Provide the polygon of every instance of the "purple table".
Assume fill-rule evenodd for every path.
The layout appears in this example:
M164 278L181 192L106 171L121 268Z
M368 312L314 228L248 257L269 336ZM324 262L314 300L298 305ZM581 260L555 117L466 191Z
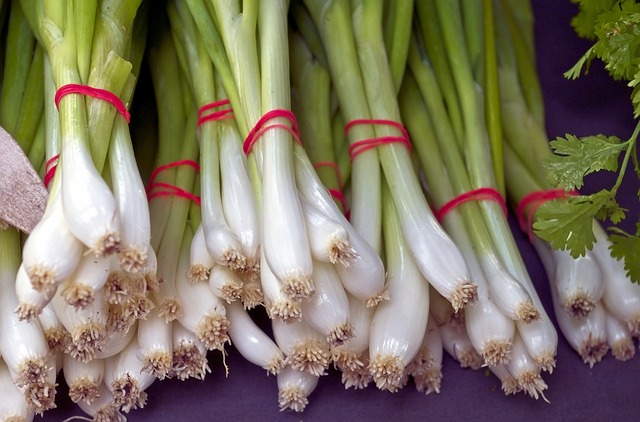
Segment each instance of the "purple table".
M226 362L231 370L226 380L219 353L211 354L210 365L213 372L203 381L184 381L168 380L157 382L148 389L148 405L143 409L131 412L128 416L130 421L153 421L263 420L416 420L420 418L435 420L577 420L637 420L640 408L640 356L628 362L617 362L610 354L592 369L585 365L560 334L556 368L552 374L542 375L550 388L545 392L550 404L524 395L505 396L496 377L482 371L463 370L449 357L445 356L441 393L425 396L417 392L412 384L395 394L379 391L372 384L365 390L344 390L338 374L333 371L321 379L304 413L278 412L276 377L267 377L262 369L247 362L230 347ZM580 135L603 133L627 138L633 130L632 110L629 99L630 90L623 83L613 83L604 72L600 63L595 63L589 75L576 81L567 81L562 76L588 47L589 43L576 37L568 23L577 7L566 0L534 0L539 71L545 95L549 139L568 133ZM516 231L516 236L529 271L536 284L546 309L551 310L551 301L544 270L524 235ZM63 385L58 388L58 409L46 412L44 421L59 421L82 412L66 398L67 388ZM625 227L630 229L637 218L636 181L629 179L619 200L631 212ZM612 184L613 177L590 177L584 191L589 192Z

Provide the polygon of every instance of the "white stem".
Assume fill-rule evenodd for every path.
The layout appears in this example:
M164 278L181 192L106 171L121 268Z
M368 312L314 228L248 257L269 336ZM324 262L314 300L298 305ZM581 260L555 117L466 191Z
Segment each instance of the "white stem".
M301 201L304 214L306 227L312 255L316 261L329 262L333 264L337 263L344 266L349 266L356 257L356 253L350 244L348 231L339 223L333 220L308 203L307 201Z
M429 311L429 285L422 275L411 254L400 227L398 214L391 202L383 205L383 232L387 254L388 286L389 299L380 303L376 309L371 322L369 349L370 359L369 370L378 388L394 392L402 387L404 370L418 351L425 333ZM382 197L390 199L385 189Z
M110 255L118 251L120 247L120 218L113 194L94 166L84 140L68 130L62 130L61 168L61 189L62 209L70 231L97 256ZM79 96L69 96L61 103L61 114L66 107L62 107L65 102L79 102L71 97ZM77 113L85 114L84 108Z
M278 398L279 406L281 411L290 409L296 412L302 412L308 404L308 397L317 386L319 377L315 375L305 372L301 372L287 366L277 375L278 391Z
M285 294L293 298L308 298L313 291L312 268L312 259L303 214L296 187L293 156L294 142L290 132L281 128L273 128L264 132L259 140L262 153L262 224L261 238L265 256L270 268L282 284ZM261 113L264 114L274 109L290 110L290 90L287 21L288 2L284 0L261 0L258 18L261 88ZM277 118L268 123L290 125L288 121L282 118ZM253 97L246 101L256 101Z
M246 257L243 255L240 241L225 223L221 222L214 217L203 215L203 227L207 250L209 254L217 264L229 266L231 268L238 271L243 271L246 267Z
M418 391L427 394L434 393L439 393L442 379L442 366L444 350L438 326L433 317L429 315L426 329L418 352L411 363L407 368L409 373L414 379L415 386Z
M515 325L513 321L518 315L515 296L509 297L509 289L497 297L491 294L492 290L479 261L478 255L466 230L465 225L459 210L453 209L444 220L444 226L458 245L466 260L471 278L477 286L477 303L473 306L466 307L464 314L468 334L475 349L482 355L485 362L490 366L508 362L513 337L515 333ZM514 307L508 315L504 313L497 303L500 298L512 307ZM518 282L507 276L505 280L507 286L519 286L515 292L520 292L522 288ZM504 272L500 267L499 277L504 277ZM496 282L494 288L505 287ZM519 297L529 297L526 293ZM528 303L525 299L524 306Z
M111 331L108 335L108 340L103 348L95 354L94 359L105 359L114 356L122 351L130 342L137 332L136 328L137 320L127 331Z
M213 293L219 298L229 303L239 300L242 298L243 282L239 274L233 271L228 267L220 265L215 265L211 270L209 275L208 282L209 287Z
M252 363L261 367L271 374L276 374L281 371L284 366L284 354L271 338L258 327L244 309L240 303L234 302L227 306L228 315L230 322L229 335L234 346L243 357Z
M302 303L302 314L304 319L313 327L325 335L329 343L334 346L342 344L353 336L353 329L349 319L349 300L333 265L325 262L314 261L313 277L315 282L316 290L308 302Z
M19 304L15 311L19 318L22 320L30 321L37 317L41 313L43 308L49 303L50 297L46 294L33 288L33 286L25 269L24 268L24 264L21 264L16 277L15 290Z
M79 262L83 252L83 245L72 233L62 212L61 196L57 192L52 192L53 197L43 217L27 238L23 250L23 260L24 266L35 289L47 293L50 297L54 294L57 287L61 282L70 276Z
M240 240L243 254L247 259L247 265L259 263L259 254L258 249L260 244L258 218L253 189L249 176L246 158L240 147L242 141L235 125L223 123L219 125L221 158L220 163L222 190L222 206L227 224Z
M155 381L156 377L143 371L144 366L141 360L137 356L139 346L136 338L134 337L123 351L116 355L105 360L104 381L114 395L114 403L119 406L126 413L133 409L145 407L147 394L144 391Z
M121 247L118 256L124 270L129 272L136 273L143 269L146 265L148 251L150 247L150 220L149 207L144 184L141 178L132 145L128 126L124 119L117 117L114 122L109 150L109 158L111 181L121 225L120 233L121 239Z
M190 331L184 328L177 322L172 322L172 337L173 348L172 371L172 375L181 380L192 378L203 380L206 374L211 371L208 365L207 358L207 349L203 343Z
M39 322L35 321L30 322L20 321L14 311L19 304L13 288L19 264L18 257L3 250L0 254L0 304L0 354L8 367L14 381L18 387L25 390L25 396L29 401L29 396L40 397L46 391L46 397L41 397L43 400L40 406L36 406L39 412L46 410L54 406L53 400L55 393L54 383L49 384L47 370L53 358L50 352Z
M188 274L189 281L193 283L204 281L208 278L210 269L215 265L215 261L208 251L206 245L203 226L201 223L195 232L190 248L190 264Z
M144 371L154 375L161 380L169 375L172 367L173 346L172 333L173 324L166 322L164 318L160 316L158 308L156 306L145 319L141 319L138 323L137 338L139 347L138 354L139 359L142 360Z
M38 318L41 327L49 348L53 352L66 352L70 342L70 334L68 331L60 321L50 302L48 305L43 308Z
M465 326L463 325L446 323L438 326L442 341L443 347L446 352L464 368L479 369L483 364L483 358L474 348L469 337Z
M379 295L384 291L385 277L385 270L381 259L376 251L354 228L340 211L325 187L321 183L306 154L302 148L296 147L294 151L296 160L295 166L296 174L296 181L298 185L299 191L303 198L327 216L340 224L347 230L351 246L358 256L347 266L336 265L336 269L345 288L349 293L363 301L370 301L373 306L379 302Z
M512 318L504 314L494 301L489 291L488 284L476 258L473 254L468 253L467 249L461 245L464 254L467 259L471 276L478 286L478 296L476 305L465 308L464 314L467 332L474 347L482 356L487 365L494 366L508 362L513 338L515 334L515 324Z
M498 365L489 367L492 373L500 379L501 383L501 388L505 395L509 395L514 394L522 390L520 386L519 386L517 381L509 372L505 365Z
M110 257L96 257L90 254L85 254L81 259L73 274L62 284L60 293L66 302L75 307L82 308L86 306L95 299L95 292L102 289L108 279L112 262Z
M93 401L89 404L84 401L78 402L78 405L83 412L92 417L96 421L126 422L126 417L120 413L119 408L114 402L114 395L104 383L99 386L97 399Z
M108 309L101 291L97 291L95 300L83 309L77 309L67 304L61 296L59 291L53 298L51 303L60 321L65 327L71 335L71 353L73 357L83 361L88 361L94 358L96 353L104 349L108 340L107 333L107 323Z
M370 337L370 327L374 311L374 309L368 307L358 299L348 294L349 306L349 311L350 321L353 328L354 336L342 344L333 348L334 361L340 362L339 355L348 355L359 356L368 349Z
M63 370L65 382L69 387L69 396L75 404L80 401L84 401L90 404L98 398L99 387L102 383L104 374L104 361L101 359L94 359L87 363L80 362L65 353L63 359Z
M195 333L201 341L203 341L209 350L217 349L222 350L225 344L229 339L227 334L228 326L228 321L226 318L226 310L224 304L221 299L214 295L208 285L203 283L199 283L193 284L188 282L186 278L186 270L184 265L180 265L179 268L185 269L184 274L176 274L176 286L180 301L184 304L183 311L178 319L181 325Z
M510 358L511 347L516 327L513 320L504 315L490 299L486 298L484 299L479 299L477 304L471 307L465 308L465 320L469 337L476 350L483 356L483 360L490 366L493 366L507 363Z
M606 311L606 325L607 343L612 351L612 355L617 359L621 361L631 360L635 354L635 343L627 326L612 315L610 312Z
M34 412L29 406L23 394L14 383L8 368L4 361L0 359L0 397L3 397L0 401L0 420L5 421L26 421L31 422L34 418Z
M528 354L526 346L523 342L520 335L516 335L512 350L512 356L507 366L509 373L516 379L519 387L527 394L537 399L541 396L546 402L546 399L543 393L548 387L540 375L540 367L535 363L533 358Z
M516 325L521 341L525 344L529 355L541 369L550 373L552 372L555 365L555 359L557 351L558 335L554 325L547 314L542 307L538 296L535 293L532 297L536 306L541 312L541 318L528 324L518 321ZM537 238L534 238L533 244L543 264L549 280L555 279L555 264L549 246Z
M308 372L317 376L324 375L327 369L331 359L330 346L323 335L315 330L307 323L303 320L287 323L277 320L272 320L272 327L274 336L277 344L287 357L287 363L295 370Z
M531 297L528 292L507 270L503 265L499 257L492 253L486 253L480 252L478 257L482 270L486 277L492 299L502 312L515 321L521 321L525 323L529 323L540 318L540 311L534 304Z
M571 346L580 356L585 364L588 364L591 368L605 356L609 349L607 342L606 323L606 313L603 306L599 301L596 305L586 316L580 318L571 316L564 311L557 292L552 290L553 304L558 324L565 338Z
M605 286L600 268L591 251L586 251L586 255L574 259L567 250L552 250L556 265L554 284L557 291L559 303L570 316L579 317L585 317L593 310L604 294Z
M288 322L300 319L302 310L299 302L294 300L283 293L280 282L271 270L261 250L260 277L261 284L264 297L264 303L268 314L271 319L277 319Z
M596 240L593 246L593 253L601 269L605 286L605 291L602 299L608 311L612 313L615 317L624 322L628 325L630 331L634 337L640 336L640 285L631 282L627 275L622 261L618 261L610 255L610 244L607 234L604 230L598 223L594 222L593 227Z

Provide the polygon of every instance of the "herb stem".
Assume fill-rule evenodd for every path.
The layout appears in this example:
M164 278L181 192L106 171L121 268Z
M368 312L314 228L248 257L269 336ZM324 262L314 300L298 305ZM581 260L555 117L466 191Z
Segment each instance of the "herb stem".
M636 125L636 126L632 135L626 143L628 144L620 168L620 170L615 183L611 190L611 194L615 195L622 183L627 169L629 160L632 155L634 156L634 163L637 163L637 157L633 153L637 149L635 148L638 135L640 134L640 120Z

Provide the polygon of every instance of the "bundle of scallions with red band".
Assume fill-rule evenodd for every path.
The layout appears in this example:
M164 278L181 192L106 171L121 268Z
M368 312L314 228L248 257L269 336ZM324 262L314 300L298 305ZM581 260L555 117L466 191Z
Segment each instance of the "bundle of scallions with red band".
M581 235L573 224L563 228L556 219L558 211L581 203L589 206L590 199L581 198L576 189L582 184L554 186L552 180L559 181L559 174L569 174L563 155L553 156L551 146L562 152L571 141L561 139L548 143L545 133L542 98L537 77L531 70L534 66L532 39L524 31L515 29L522 18L514 8L498 15L497 22L502 123L505 137L504 146L508 194L514 205L521 229L526 232L537 251L548 275L554 311L561 331L573 349L580 355L584 362L592 367L603 359L609 350L618 360L628 360L635 355L633 338L639 335L640 299L640 286L631 282L622 262L610 256L611 241L600 223L591 216L572 213L583 225L581 231L592 232L595 240L593 247L582 251L558 249L563 240L579 248Z
M554 369L558 336L525 268L508 225L505 193L541 256L552 285L554 309L561 331L587 364L596 364L610 347L619 360L633 357L633 337L638 335L640 295L624 274L625 268L609 255L607 234L595 222L596 246L582 258L552 249L540 238L549 208L577 192L552 187L542 163L551 156L543 129L544 111L534 69L530 9L512 1L255 0L146 2L139 0L70 1L16 0L4 9L9 14L0 106L0 123L19 141L51 192L45 216L21 246L20 233L9 227L0 230L0 282L7 285L0 301L0 384L12 403L0 404L0 416L28 420L54 406L56 377L64 377L72 401L95 420L122 420L124 414L147 404L147 388L156 380L206 378L212 351L220 351L228 374L224 356L229 342L246 359L274 376L280 410L304 411L310 395L333 363L347 388L365 388L372 380L379 389L396 393L412 378L418 391L440 392L444 351L466 368L486 367L497 376L506 395L521 391L538 399L547 388L541 372ZM139 77L148 79L143 95L135 95ZM147 15L153 6L154 22L147 34Z
M6 289L3 313L1 355L23 396L27 414L40 413L54 406L55 378L62 365L62 353L67 353L80 363L111 356L124 348L135 330L127 332L137 318L143 317L148 307L145 276L156 272L148 268L149 240L149 216L145 195L135 188L142 184L131 145L126 105L133 93L137 68L141 62L145 36L144 12L134 25L140 2L100 2L26 2L12 2L10 9L10 39L26 49L23 54L31 68L25 75L40 92L30 90L7 92L6 102L21 101L24 108L18 117L5 113L4 122L31 152L34 165L40 167L46 159L44 178L49 183L50 195L45 215L24 243L20 262L2 265L7 277L13 274L15 289ZM131 274L139 293L116 305L108 302L103 289L113 267ZM13 230L6 230L3 255L21 257ZM8 66L5 70L6 83L19 79L20 68ZM44 122L27 131L27 108L30 104L35 122ZM20 53L7 50L9 61ZM121 324L124 314L129 319L125 327ZM121 376L114 374L114 383ZM106 312L113 305L113 312Z

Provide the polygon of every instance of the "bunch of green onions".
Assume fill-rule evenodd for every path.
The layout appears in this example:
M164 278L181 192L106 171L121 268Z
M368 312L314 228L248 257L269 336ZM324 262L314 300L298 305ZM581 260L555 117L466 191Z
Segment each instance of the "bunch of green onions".
M0 124L16 138L46 182L50 195L44 217L28 237L5 225L0 229L0 282L6 284L0 302L0 381L9 403L0 405L0 417L27 421L55 406L56 376L64 377L71 399L94 420L123 420L124 414L147 404L147 388L158 379L204 379L209 371L208 351L220 351L223 362L228 343L250 362L276 377L279 409L304 410L321 377L336 367L346 388L364 388L372 382L380 389L396 393L412 378L417 389L426 394L440 391L444 351L466 368L487 368L500 379L504 393L544 397L543 373L554 369L558 335L526 270L507 222L505 195L524 221L552 284L554 310L561 332L591 367L611 349L619 360L634 355L633 338L640 335L640 289L628 282L622 267L608 255L606 233L594 222L598 242L593 251L578 260L534 237L535 211L517 206L532 192L551 191L541 162L550 154L544 130L544 112L534 67L529 5L509 0L426 0L422 1L344 0L143 1L139 0L14 0L0 8L7 22L0 108ZM262 313L268 324L254 318Z

